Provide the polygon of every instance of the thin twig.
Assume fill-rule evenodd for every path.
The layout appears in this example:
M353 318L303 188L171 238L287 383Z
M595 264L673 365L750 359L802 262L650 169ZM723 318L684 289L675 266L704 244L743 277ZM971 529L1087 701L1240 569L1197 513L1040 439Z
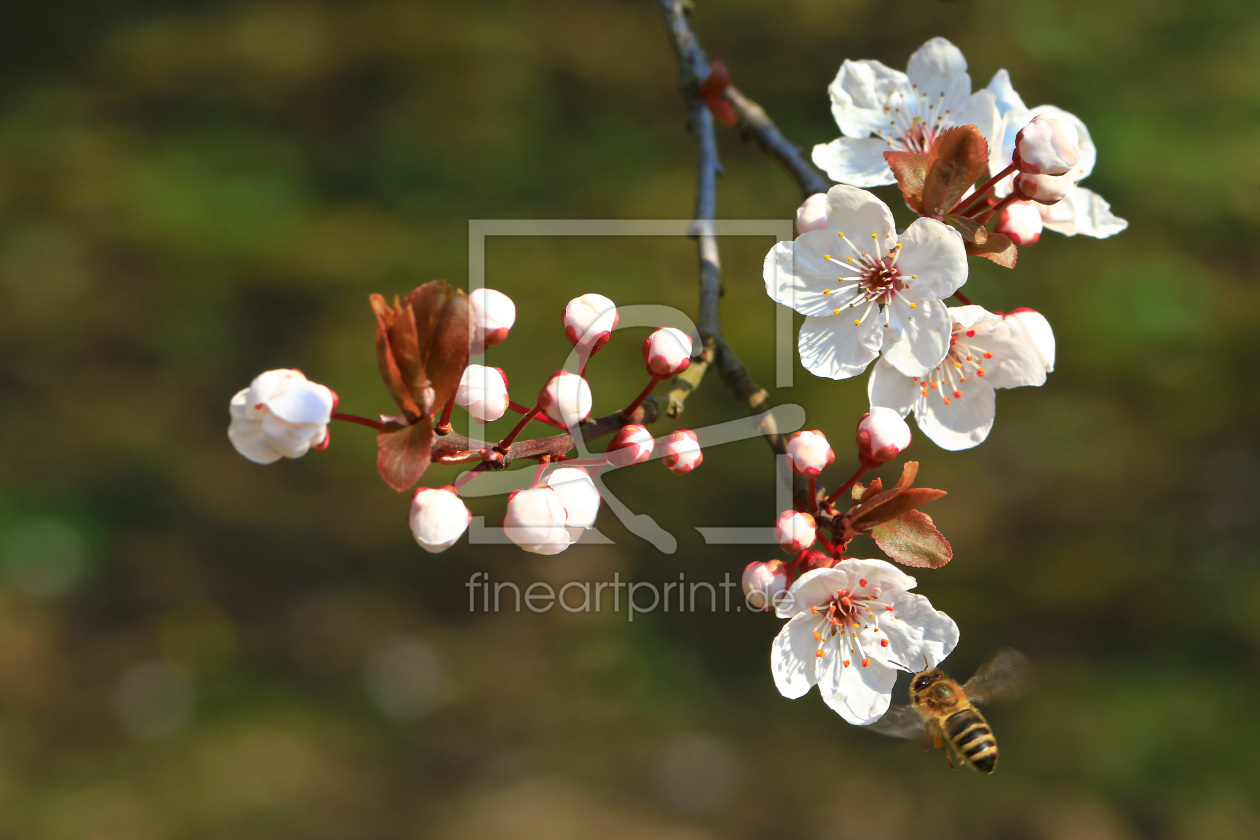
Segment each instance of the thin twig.
M801 187L805 196L828 191L832 184L803 156L800 149L784 137L762 108L732 85L726 91L725 98L734 108L740 129L745 137L755 140L762 151L779 160Z

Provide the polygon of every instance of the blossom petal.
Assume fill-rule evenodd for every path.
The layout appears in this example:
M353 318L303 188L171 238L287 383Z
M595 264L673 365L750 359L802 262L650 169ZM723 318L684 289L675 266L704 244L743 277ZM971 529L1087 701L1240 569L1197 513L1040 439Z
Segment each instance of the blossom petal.
M1093 171L1097 157L1097 149L1083 121L1071 113L1052 105L1042 105L1030 110L1025 123L1039 116L1043 116L1061 121L1073 126L1078 134L1077 147L1079 158L1076 164L1067 174L1070 179L1078 182L1084 179ZM1016 128L1017 132L1023 128L1022 124Z
M794 699L803 696L817 681L817 655L818 644L812 633L821 620L807 613L796 615L787 622L776 637L771 649L771 670L776 687L784 697Z
M894 599L891 620L880 621L880 627L890 644L872 655L877 661L896 662L912 672L937 666L957 645L959 634L958 626L949 616L933 607L926 597L911 593L906 593Z
M833 569L815 569L807 572L799 577L782 600L777 605L776 612L779 618L789 618L802 613L808 613L812 607L822 605L831 599L837 589L851 588L851 575L846 569L837 568Z
M911 300L942 300L949 297L966 282L968 273L965 248L961 235L951 227L932 219L920 218L907 227L897 241L903 246L897 265L908 287L903 293Z
M1011 322L998 319L968 340L970 345L993 355L983 365L986 383L996 389L1043 385L1046 379L1046 367L1036 349L1017 326Z
M903 374L881 357L872 368L868 383L868 398L871 406L879 406L893 409L899 412L903 418L907 416L920 396L920 386L914 379Z
M819 144L814 147L812 157L814 164L824 171L833 181L858 187L873 187L894 184L895 179L882 153L892 148L886 140L876 137L858 139L847 137L841 137L826 144Z
M853 591L862 591L871 587L877 587L883 590L894 589L900 591L916 588L917 580L889 562L878 559L846 559L833 568L833 571L843 571L849 574L851 581L867 580L866 586L849 586Z
M899 90L911 94L909 81L904 73L890 68L875 60L845 60L828 90L832 105L832 112L838 126L845 136L859 139L867 137L883 126L887 120L884 108L890 96Z
M281 459L282 455L274 448L263 433L261 419L234 418L228 430L228 436L235 449L248 460L261 464L270 464Z
M333 404L333 398L331 392L327 387L307 381L291 383L279 394L267 401L267 407L279 418L290 423L301 424L309 423L326 424L330 421Z
M896 680L896 670L872 659L867 667L862 667L859 662L853 661L849 667L844 667L838 656L828 656L825 668L838 668L839 691L834 694L824 694L824 702L848 722L855 725L868 725L879 719L890 708L891 692Z
M1000 113L1005 114L1009 112L1025 112L1029 110L1018 93L1014 90L1007 70L1003 68L996 72L986 89L994 94L996 103Z
M926 94L931 102L942 102L938 110L953 109L971 94L971 80L967 70L967 63L960 49L945 38L935 36L912 54L907 65L907 76L912 85L917 86L919 94Z
M937 389L929 389L928 396L921 396L915 407L915 417L920 430L940 448L955 451L971 448L984 441L992 428L995 417L995 393L992 386L983 379L974 376L957 385L963 396L953 397L947 405Z
M996 104L994 94L988 90L980 90L968 97L952 115L953 125L974 125L989 145L991 163L995 147L1001 146L1003 121Z
M826 317L807 317L802 325L798 339L798 349L803 366L817 376L835 379L845 379L859 374L878 356L883 339L881 320L875 312L859 325L855 325L851 310L838 316Z
M1045 227L1067 236L1079 234L1101 239L1115 235L1128 227L1128 222L1114 215L1108 203L1093 191L1080 187L1075 187L1067 192L1063 199L1055 205L1037 205L1042 213Z
M939 300L928 300L917 303L915 310L910 310L905 300L899 296L890 305L896 314L899 330L887 329L883 346L884 358L894 367L907 376L922 376L940 364L948 353L951 333L951 324L946 306Z
M896 243L896 227L891 211L886 204L870 192L848 185L840 184L830 188L827 194L827 207L826 214L827 228L834 233L844 233L847 237L859 239L864 243L872 234L881 237L880 245L886 254ZM850 242L860 251L864 244Z
M842 248L834 231L818 230L804 233L793 242L779 242L768 252L763 265L763 277L767 293L773 300L808 316L830 317L836 306L836 298L824 293L828 291L834 292L840 284L838 278L844 270L841 266L826 259L825 249L835 250L837 260Z

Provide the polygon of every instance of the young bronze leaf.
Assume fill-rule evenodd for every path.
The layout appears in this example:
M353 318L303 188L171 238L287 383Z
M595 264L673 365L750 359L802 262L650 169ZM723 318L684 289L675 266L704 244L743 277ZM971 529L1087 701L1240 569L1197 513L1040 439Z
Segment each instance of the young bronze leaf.
M929 157L926 153L912 152L889 151L883 153L909 208L923 216L923 192Z
M466 293L451 286L443 279L424 284L409 294L403 303L413 311L415 328L419 343L419 357L426 375L424 385L432 388L432 393L423 396L415 394L418 403L424 408L428 400L428 413L435 415L442 410L457 388L461 377L468 364L471 313Z
M868 532L879 525L946 495L946 491L928 488L910 488L899 492L851 519L851 527L858 532Z
M859 503L848 511L849 520L854 521L869 514L874 509L889 502L905 489L911 486L917 474L918 466L918 461L908 461L903 464L903 471L896 485L887 491L882 491L882 481L876 477Z
M408 383L398 363L395 344L399 344L401 354L409 363L409 370L414 373L415 368L413 360L418 354L418 346L414 341L414 329L407 330L412 320L396 303L391 307L380 294L372 294L369 299L377 320L376 347L379 370L395 402L407 417L414 419L422 414L416 402L412 397Z
M940 218L950 211L962 196L988 168L988 144L974 125L965 125L949 129L936 138L929 151L928 171L923 186L921 215Z
M943 221L956 229L962 236L966 243L979 244L984 244L989 236L987 229L980 223L968 217L955 215L945 215Z
M378 469L384 481L393 489L400 492L406 491L420 479L430 463L433 434L432 425L428 417L422 417L412 425L389 424L377 435L378 455Z
M917 510L912 510L873 529L870 535L889 558L906 566L922 568L938 568L952 560L952 548L944 537L935 527L930 517Z
M852 496L854 501L859 503L876 495L882 492L882 480L876 476L868 487L864 487L860 482L855 484L852 491Z
M1007 268L1014 268L1017 257L1017 248L1010 238L1000 233L990 233L983 244L975 244L967 243L965 247L968 254L985 258Z

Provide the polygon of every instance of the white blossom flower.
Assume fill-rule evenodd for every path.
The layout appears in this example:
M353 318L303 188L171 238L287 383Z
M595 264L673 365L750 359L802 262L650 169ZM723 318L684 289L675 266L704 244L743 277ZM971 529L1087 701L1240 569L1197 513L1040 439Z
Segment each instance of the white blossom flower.
M839 184L828 191L827 228L804 233L792 242L779 242L766 256L763 271L767 294L806 316L797 342L802 364L815 375L841 380L862 372L879 354L908 376L922 375L942 362L949 345L950 321L943 299L951 296L967 279L966 255L962 238L953 228L932 219L918 218L898 237L890 209L870 192Z
M562 467L550 473L544 484L554 490L565 511L565 526L571 541L576 543L584 531L594 526L601 500L599 492L589 474L583 467Z
M983 90L972 93L966 61L959 49L945 38L932 38L911 56L905 74L874 60L845 61L829 88L833 114L843 136L828 144L815 146L812 160L837 182L868 188L896 182L882 154L887 150L926 152L939 133L956 126L973 124L986 139L997 136L999 117L992 91Z
M501 418L508 408L510 402L505 373L500 369L471 363L464 371L457 389L455 399L456 404L466 409L472 417L483 423L488 423Z
M471 513L460 499L452 486L439 488L420 488L414 493L409 519L410 526L417 543L427 551L437 554L455 544L466 530L472 519Z
M587 419L593 407L593 398L589 384L583 377L568 371L561 370L554 374L539 393L538 402L548 417L569 427L573 426Z
M758 610L767 610L772 608L787 589L787 579L785 565L777 559L766 562L756 561L748 564L743 572L741 582L746 601L751 608Z
M556 554L568 548L573 541L567 528L567 512L560 500L558 493L550 486L538 485L531 488L513 492L509 497L503 523L505 534L515 543L526 551L546 555Z
M1056 342L1048 320L1040 313L1027 307L1014 310L1001 316L1006 320L1015 324L1036 351L1047 372L1053 372L1055 363L1056 349Z
M826 704L855 726L873 723L887 711L897 670L916 671L937 666L956 646L959 635L955 621L933 607L925 596L910 593L917 581L883 560L846 559L827 569L815 569L800 576L777 606L778 617L789 619L776 638L771 651L771 669L777 689L788 698L801 697L817 684Z
M266 372L256 377L249 387L238 392L230 402L231 422L228 431L229 439L240 454L255 463L268 464L283 458L299 458L312 447L320 448L327 440L327 428L336 400L332 391L325 386L309 381L299 370L280 369Z
M1037 349L1024 335L1017 323L988 312L978 305L950 308L953 325L949 354L942 364L923 377L909 377L882 361L874 367L868 385L870 404L895 409L904 417L913 411L920 430L942 449L959 450L973 447L984 441L993 426L995 415L995 389L1043 385L1048 371Z
M1038 116L1047 116L1073 127L1077 135L1078 162L1065 176L1074 185L1085 179L1093 170L1097 157L1097 150L1084 123L1075 116L1054 106L1044 105L1029 109L1011 84L1008 72L1003 69L995 74L987 89L994 94L1001 119L999 133L995 141L990 143L990 175L996 175L1012 162L1018 133ZM1099 238L1106 238L1127 229L1128 222L1113 215L1108 203L1095 193L1079 186L1072 186L1058 203L1048 206L1038 206L1046 228L1070 236L1078 234ZM1005 180L994 189L997 195L1002 196L1010 193L1010 179Z

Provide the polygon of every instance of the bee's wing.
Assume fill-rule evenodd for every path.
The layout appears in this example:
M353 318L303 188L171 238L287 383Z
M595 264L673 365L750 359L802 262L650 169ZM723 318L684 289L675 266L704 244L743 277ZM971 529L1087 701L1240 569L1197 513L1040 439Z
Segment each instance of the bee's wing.
M1012 699L1021 695L1029 689L1031 682L1031 671L1027 658L1013 649L1004 649L999 651L982 666L973 677L964 684L963 688L972 703L983 703L995 700Z
M870 725L870 729L892 737L909 738L915 737L922 732L924 724L923 719L910 705L897 705L892 707L878 720Z

